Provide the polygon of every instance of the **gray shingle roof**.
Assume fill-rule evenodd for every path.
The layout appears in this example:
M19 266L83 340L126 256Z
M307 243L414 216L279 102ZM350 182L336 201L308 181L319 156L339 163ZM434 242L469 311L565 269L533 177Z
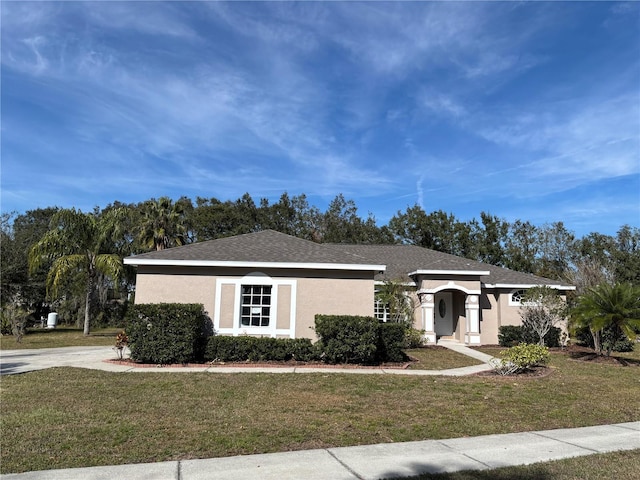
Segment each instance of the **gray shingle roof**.
M417 270L490 271L489 275L480 276L481 281L486 284L541 285L559 285L558 281L553 280L484 263L412 245L337 245L345 251L356 254L369 259L370 262L384 264L388 266L385 272L376 276L376 280L397 280L410 281L408 274Z
M136 265L138 261L175 261L196 262L200 261L215 262L294 263L335 264L358 265L369 264L369 260L362 257L327 244L320 244L281 233L271 230L267 230L258 232L201 242L173 248L142 254L127 258L127 263Z
M160 263L177 261L190 262L242 262L290 264L337 264L356 267L365 265L372 266L386 265L386 272L376 274L376 280L395 280L410 281L409 273L419 270L487 271L491 274L479 277L484 284L537 285L558 285L556 281L499 267L412 245L366 245L320 244L281 233L271 230L264 231L207 241L143 254L127 258L126 263L135 265L149 261Z

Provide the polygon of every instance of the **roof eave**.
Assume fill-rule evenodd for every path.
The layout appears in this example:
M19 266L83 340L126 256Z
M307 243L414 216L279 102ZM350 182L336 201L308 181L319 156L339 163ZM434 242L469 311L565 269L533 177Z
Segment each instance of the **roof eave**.
M498 283L494 284L484 284L484 288L500 288L504 289L521 288L547 287L558 290L564 290L571 291L576 290L576 286L564 285L559 285L545 284L537 283L539 284L531 283L523 284L517 283Z
M447 275L470 276L486 276L490 275L490 271L486 270L448 270L444 269L440 270L434 269L427 270L417 270L412 272L408 274L409 276L420 275Z
M141 266L171 266L194 267L219 267L242 268L266 268L289 269L337 270L364 271L384 272L386 269L386 265L362 264L315 263L289 262L263 262L241 261L190 260L138 259L134 257L128 257L123 260L126 265Z

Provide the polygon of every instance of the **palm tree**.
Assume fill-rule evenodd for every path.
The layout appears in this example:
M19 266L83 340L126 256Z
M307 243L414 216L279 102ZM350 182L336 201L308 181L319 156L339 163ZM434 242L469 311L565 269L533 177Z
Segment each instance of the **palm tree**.
M142 245L148 249L154 249L157 251L176 245L182 245L186 242L185 211L183 202L179 201L175 203L168 197L162 197L157 200L153 199L146 202L142 208L142 223L140 227L139 239Z
M636 329L640 328L640 289L630 284L622 284L618 283L613 285L601 284L596 287L588 289L586 293L578 299L578 302L572 313L572 319L575 325L581 327L588 327L593 337L595 350L598 354L602 354L602 343L601 339L603 328L612 327L619 330L630 339L636 339Z
M117 229L119 219L125 214L124 209L113 209L104 214L86 214L74 209L64 209L59 211L52 217L49 230L30 248L28 261L30 273L34 273L46 263L52 262L47 276L47 297L56 298L67 281L72 280L80 276L85 284L84 336L90 334L90 302L101 274L108 277L116 284L123 271L122 259L119 255L109 252L112 236Z

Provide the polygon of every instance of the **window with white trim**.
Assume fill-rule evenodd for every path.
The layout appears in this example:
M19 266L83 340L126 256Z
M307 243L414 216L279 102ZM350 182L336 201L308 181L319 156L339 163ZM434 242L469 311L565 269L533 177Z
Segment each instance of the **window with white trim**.
M271 314L272 285L241 285L241 305L240 327L265 327L269 326Z
M522 301L525 295L526 291L522 289L521 290L517 290L511 293L510 297L509 298L509 305L514 306L520 306L522 305Z
M388 303L386 303L379 299L375 299L374 310L374 315L376 319L383 322L387 322L389 318L389 307Z

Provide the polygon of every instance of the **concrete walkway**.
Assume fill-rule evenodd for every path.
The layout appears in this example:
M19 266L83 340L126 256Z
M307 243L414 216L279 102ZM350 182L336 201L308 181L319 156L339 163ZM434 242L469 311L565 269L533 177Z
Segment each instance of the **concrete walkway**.
M399 478L427 473L452 472L462 470L484 470L622 450L640 449L640 421L613 425L461 438L335 448L197 460L172 461L155 463L41 471L14 474L0 475L1 480L109 480L116 479L139 480L256 480L375 480L383 478Z
M330 373L374 374L463 376L489 370L491 366L486 363L493 357L454 342L439 342L440 345L484 362L478 365L444 370L419 370L384 368L366 368L297 366L273 367L239 366L198 366L194 367L172 366L146 367L115 364L105 361L117 358L113 348L104 346L100 347L76 347L32 349L0 351L0 375L15 374L61 366L84 368L117 372L165 372L169 373L186 372L233 373L319 373Z

